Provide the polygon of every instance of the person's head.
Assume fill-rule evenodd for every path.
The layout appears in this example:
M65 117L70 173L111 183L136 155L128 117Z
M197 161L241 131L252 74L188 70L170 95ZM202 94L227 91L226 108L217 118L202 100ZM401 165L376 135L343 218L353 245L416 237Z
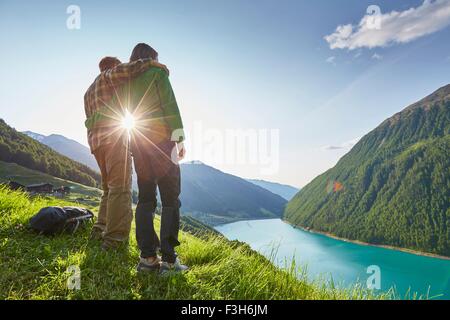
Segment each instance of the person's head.
M106 57L102 58L99 64L100 72L104 72L105 71L113 68L120 64L121 64L121 62L118 58L114 57Z
M146 59L150 58L157 61L158 59L158 52L150 46L144 43L140 43L135 46L133 50L130 58L130 62L132 62L141 59Z

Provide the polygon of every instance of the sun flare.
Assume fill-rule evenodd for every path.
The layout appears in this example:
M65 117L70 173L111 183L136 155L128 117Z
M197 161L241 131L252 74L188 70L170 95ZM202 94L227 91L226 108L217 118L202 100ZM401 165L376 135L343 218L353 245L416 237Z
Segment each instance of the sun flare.
M121 122L121 124L122 128L127 129L125 130L132 131L135 127L135 119L133 115L127 111L123 118Z

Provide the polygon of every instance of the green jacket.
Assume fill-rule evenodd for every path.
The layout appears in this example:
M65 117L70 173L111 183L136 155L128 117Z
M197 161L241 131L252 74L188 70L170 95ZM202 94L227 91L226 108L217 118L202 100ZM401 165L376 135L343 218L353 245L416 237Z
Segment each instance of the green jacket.
M122 105L127 106L129 111L135 118L134 138L138 139L143 136L154 143L170 140L180 142L184 140L184 136L183 125L180 113L173 90L168 77L165 71L159 68L154 67L149 69L137 77L130 80L128 84L122 87L120 96L127 99L121 101Z

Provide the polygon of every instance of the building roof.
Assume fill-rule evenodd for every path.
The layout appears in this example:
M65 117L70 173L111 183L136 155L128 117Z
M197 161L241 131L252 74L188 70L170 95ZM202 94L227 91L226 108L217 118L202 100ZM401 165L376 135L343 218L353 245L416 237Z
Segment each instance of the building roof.
M41 187L45 186L49 186L53 187L53 185L49 183L40 183L36 184L32 184L27 186L28 188Z

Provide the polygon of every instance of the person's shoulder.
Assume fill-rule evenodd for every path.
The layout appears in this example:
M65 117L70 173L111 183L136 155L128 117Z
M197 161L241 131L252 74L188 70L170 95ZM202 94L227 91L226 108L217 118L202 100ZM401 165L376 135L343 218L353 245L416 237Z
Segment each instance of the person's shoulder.
M165 84L170 83L169 76L165 70L160 68L155 68L159 70L157 70L158 77L158 81L162 84L164 83Z
M95 91L96 86L98 82L99 82L102 77L102 74L99 74L91 84L88 88L85 93L85 97L92 92Z
M99 83L106 80L107 76L106 78L106 72L104 71L97 75L95 79L92 83L90 87L91 88L93 88Z
M162 69L157 67L150 67L149 69L142 73L142 74L139 78L151 79L155 79L155 76L158 79L162 79L166 77L168 77L167 76L166 72Z

